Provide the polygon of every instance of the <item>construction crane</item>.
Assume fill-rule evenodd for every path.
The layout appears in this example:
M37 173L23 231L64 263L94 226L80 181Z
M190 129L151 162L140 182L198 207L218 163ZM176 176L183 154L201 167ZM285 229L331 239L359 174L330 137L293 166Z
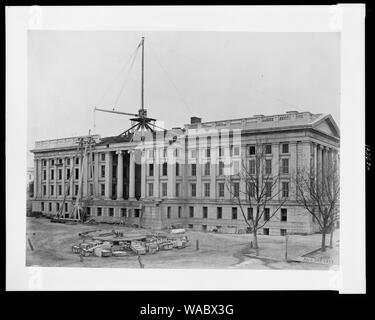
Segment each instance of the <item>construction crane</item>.
M118 111L112 110L103 109L95 107L93 112L97 111L104 112L134 117L129 120L136 123L119 135L119 136L123 136L127 135L131 132L133 134L131 140L132 141L134 137L134 133L141 130L141 140L144 141L144 132L150 132L154 134L157 128L166 131L164 128L159 127L155 124L156 120L147 116L147 109L144 108L144 36L142 39L137 48L142 47L141 54L141 58L142 56L141 62L142 66L141 71L141 107L138 111L138 114Z

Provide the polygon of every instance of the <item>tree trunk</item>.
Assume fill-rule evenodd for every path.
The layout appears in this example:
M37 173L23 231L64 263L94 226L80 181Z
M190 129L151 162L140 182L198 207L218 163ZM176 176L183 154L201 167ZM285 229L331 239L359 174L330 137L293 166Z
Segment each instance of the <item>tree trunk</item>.
M334 228L332 227L330 235L330 246L329 244L330 248L333 248L333 236Z
M259 250L257 236L257 231L254 227L253 234L253 241L254 241L253 245L256 251L256 255L258 256L259 254Z
M321 251L324 252L326 251L325 242L326 236L326 232L324 229L322 232L322 238L321 247Z

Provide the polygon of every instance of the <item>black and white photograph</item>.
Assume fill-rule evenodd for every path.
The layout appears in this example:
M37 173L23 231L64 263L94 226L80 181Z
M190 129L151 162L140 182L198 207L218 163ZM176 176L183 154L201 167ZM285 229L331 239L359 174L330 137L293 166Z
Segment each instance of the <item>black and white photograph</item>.
M81 30L77 29L31 28L26 31L25 150L25 185L19 185L17 192L26 194L24 209L24 267L37 271L84 268L88 270L136 270L140 274L154 270L236 270L240 272L269 271L324 271L336 276L341 273L343 210L342 151L343 40L340 28L327 31L291 30L285 31L153 29L134 26L129 30L101 28L99 23L97 28Z

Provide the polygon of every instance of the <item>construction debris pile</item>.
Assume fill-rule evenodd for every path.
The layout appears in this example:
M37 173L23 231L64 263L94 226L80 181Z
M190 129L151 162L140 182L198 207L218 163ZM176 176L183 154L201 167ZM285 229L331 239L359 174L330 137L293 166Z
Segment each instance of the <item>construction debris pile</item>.
M72 246L72 252L87 257L87 256L104 257L122 257L132 255L154 254L160 250L164 250L181 249L191 245L190 243L184 229L174 229L169 232L162 232L142 235L140 234L134 234L124 235L124 232L113 230L110 232L104 232L99 229L80 233L79 236L84 240L80 244Z

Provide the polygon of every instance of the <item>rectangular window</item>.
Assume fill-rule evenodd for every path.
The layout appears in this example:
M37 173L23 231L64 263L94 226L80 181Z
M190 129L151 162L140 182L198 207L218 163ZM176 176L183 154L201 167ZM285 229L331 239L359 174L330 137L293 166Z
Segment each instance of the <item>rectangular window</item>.
M61 180L62 178L62 169L58 169L58 179Z
M233 155L235 156L239 156L240 152L240 150L239 146L233 146Z
M44 158L42 161L42 166L46 166L46 160Z
M181 218L182 214L182 208L180 205L178 208L178 218Z
M65 212L68 212L68 203L65 203Z
M191 197L196 197L196 184L191 184Z
M109 217L113 217L114 215L114 208L109 208Z
M233 184L233 196L235 197L239 197L239 184L240 183L236 182L234 183Z
M53 203L49 202L49 212L53 211L52 210L52 204Z
M171 219L171 207L167 207L167 219Z
M105 161L105 153L101 153L100 155L101 157L101 161Z
M180 166L178 162L176 164L176 168L175 166L176 170L176 176L179 176L180 174Z
M283 236L287 235L287 230L285 229L280 229L280 235Z
M121 217L124 217L122 218L126 217L126 208L121 208Z
M154 184L152 183L148 183L148 196L151 197L153 196L153 190Z
M219 174L220 176L224 174L224 162L223 161L219 161Z
M140 209L134 209L134 217L138 218L139 217Z
M194 218L194 207L190 206L189 209L189 216L190 218Z
M66 178L69 179L70 179L70 171L69 167L66 171Z
M203 219L207 219L208 217L208 207L203 207Z
M268 208L264 208L264 221L268 221L270 218L270 209Z
M225 148L221 147L219 149L219 157L225 156L224 155L224 149Z
M78 165L79 165L79 158L77 158L79 157L75 158L75 164Z
M255 146L249 146L249 155L255 155Z
M149 176L153 176L154 174L154 165L155 164L151 163L149 165Z
M75 196L77 196L78 195L79 187L78 185L75 185Z
M282 182L282 196L284 197L288 197L289 195L289 183L287 182Z
M105 178L105 165L101 165L101 178Z
M224 183L219 183L219 197L224 197Z
M205 176L209 176L210 174L210 164L208 161L206 164L205 162L204 172Z
M79 179L79 168L75 168L75 179Z
M174 153L176 158L178 158L180 155L180 150L177 148L176 148Z
M249 174L253 175L254 173L255 175L255 160L249 160Z
M102 216L102 208L97 208L97 215L98 217Z
M254 182L250 182L249 185L249 195L250 197L254 197L255 195L255 191L256 187L255 189L255 184Z
M191 176L196 176L196 164L191 164Z
M90 216L91 214L91 208L89 207L87 207L86 212L87 216Z
M46 189L46 185L43 185L43 195L46 196L47 194Z
M176 183L176 197L179 197L180 195L180 183Z
M167 196L167 183L162 183L162 196L165 197Z
M196 158L196 150L194 149L192 150L191 151L191 158L194 159Z
M50 161L50 165L53 166L54 164L54 159L51 159Z
M222 207L217 207L217 219L222 219Z
M105 196L105 184L101 184L100 187L101 185L101 196Z
M50 179L53 180L54 180L54 169L51 169L50 172Z
M52 184L50 187L50 195L53 196L54 194L54 187Z
M269 235L269 229L267 228L263 228L263 234L265 235Z
M46 170L43 170L43 179L45 182L46 178Z
M247 209L247 219L248 221L253 220L253 209L254 208L250 207L248 208Z
M272 160L268 159L266 160L265 161L265 173L267 174L271 174L272 172Z
M210 183L204 183L204 195L205 197L209 197L210 195Z
M267 197L271 197L272 191L272 182L267 181L266 183L265 181L265 196Z
M272 145L270 144L266 144L264 147L265 154L272 154Z
M211 149L209 146L206 150L206 157L209 158L211 157Z
M165 148L167 147L163 148L163 157L166 158L167 158L168 154L167 153L167 148Z
M90 196L93 196L94 194L93 188L93 184L90 184Z
M237 220L237 208L236 207L232 207L232 220Z
M289 159L282 159L282 173L284 174L288 174L289 172Z
M289 153L289 144L284 143L283 145L282 143L282 152L283 154L288 153Z
M61 196L62 194L62 185L58 185L58 195Z
M193 224L188 224L188 228L191 229L193 229L194 225L193 227Z
M282 221L286 222L287 220L287 210L286 208L282 208L281 211L281 221Z
M66 165L68 165L69 167L70 163L70 158L67 158L66 161Z
M56 211L58 212L60 208L60 203L57 202L56 205Z
M41 211L44 211L44 202L41 202Z
M162 174L163 176L167 176L168 174L168 166L167 162L164 162L162 165Z

